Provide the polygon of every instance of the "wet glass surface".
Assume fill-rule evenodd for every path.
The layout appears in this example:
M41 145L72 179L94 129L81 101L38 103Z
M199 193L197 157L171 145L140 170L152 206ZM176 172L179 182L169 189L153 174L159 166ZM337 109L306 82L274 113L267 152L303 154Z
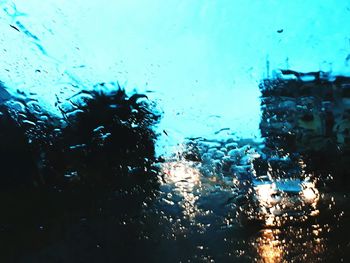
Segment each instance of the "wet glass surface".
M350 120L349 84L350 38L348 30L350 7L348 1L291 1L280 3L273 1L219 1L215 2L163 1L41 1L37 0L21 1L0 0L0 167L0 262L348 262L350 258L350 203L349 178Z
M247 209L244 199L247 193L240 191L231 178L222 173L211 171L212 166L206 167L206 163L186 160L181 154L158 164L158 183L154 184L135 178L123 183L112 192L96 192L91 196L81 192L66 194L46 195L47 200L42 200L40 195L26 192L18 193L11 209L6 210L11 216L12 221L2 225L2 239L3 256L21 262L94 262L98 261L111 262L118 260L156 262L228 262L346 262L350 255L348 250L349 244L349 197L347 193L334 192L322 193L317 205L318 213L314 216L305 217L288 213L282 217L271 215L263 221L245 217ZM24 211L16 211L16 207L27 207ZM25 215L26 219L18 217ZM33 199L26 200L26 196Z

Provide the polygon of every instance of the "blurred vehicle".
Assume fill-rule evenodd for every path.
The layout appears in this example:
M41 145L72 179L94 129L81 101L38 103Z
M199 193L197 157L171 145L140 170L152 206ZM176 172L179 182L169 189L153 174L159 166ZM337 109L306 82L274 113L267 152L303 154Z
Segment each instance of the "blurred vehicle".
M267 225L272 225L277 224L282 220L303 221L310 217L318 214L317 205L319 201L319 192L312 181L309 178L303 179L292 178L274 179L267 175L255 177L252 181L249 188L248 187L245 194L246 198L246 201L241 211L245 218L245 220L252 221L261 221Z

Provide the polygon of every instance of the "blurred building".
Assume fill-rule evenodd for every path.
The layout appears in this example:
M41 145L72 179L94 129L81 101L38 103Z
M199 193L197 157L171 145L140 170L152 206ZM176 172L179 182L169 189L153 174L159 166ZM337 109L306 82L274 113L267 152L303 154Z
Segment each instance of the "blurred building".
M290 70L282 70L272 78L263 80L260 85L261 97L261 107L262 113L260 127L262 135L265 139L266 147L278 154L300 154L312 169L324 173L331 173L343 178L350 166L350 77L340 76L335 76L322 72L301 73Z

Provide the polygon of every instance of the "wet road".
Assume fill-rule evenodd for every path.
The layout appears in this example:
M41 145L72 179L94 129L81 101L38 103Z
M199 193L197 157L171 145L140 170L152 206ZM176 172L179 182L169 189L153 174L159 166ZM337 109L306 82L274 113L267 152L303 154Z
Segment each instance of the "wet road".
M177 163L173 169L173 173L168 173L165 177L165 182L161 187L161 193L159 199L153 205L158 214L163 215L164 219L162 225L171 225L169 232L170 236L166 237L169 243L174 242L171 246L161 242L159 251L167 251L165 255L161 253L154 254L165 256L174 255L168 259L176 259L183 262L322 262L346 262L350 255L347 248L350 248L348 216L349 211L348 196L343 194L323 194L320 204L320 213L317 217L305 222L286 221L282 226L269 228L253 223L243 225L236 215L240 207L235 202L238 192L232 184L232 179L223 177L206 177L190 166L186 168L186 164ZM335 205L330 207L324 207L330 204L326 199L334 200Z
M2 248L13 249L6 262L348 262L350 258L349 196L343 193L331 194L337 205L330 207L321 207L319 216L309 221L302 223L295 222L277 227L265 227L255 223L242 225L235 214L240 207L235 203L237 192L232 184L232 179L215 176L204 176L193 163L179 162L164 163L162 172L159 176L160 183L158 189L145 197L145 191L139 187L133 187L128 190L116 192L111 196L99 200L79 209L74 208L59 217L37 218L35 227L20 228L12 237L22 241L16 240L17 247L10 246L11 237L6 244L2 244ZM323 195L324 199L328 199L329 195Z

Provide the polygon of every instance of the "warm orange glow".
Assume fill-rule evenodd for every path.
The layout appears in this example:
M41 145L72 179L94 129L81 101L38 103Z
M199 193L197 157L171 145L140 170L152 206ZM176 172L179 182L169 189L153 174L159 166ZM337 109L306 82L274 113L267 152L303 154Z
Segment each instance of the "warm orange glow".
M258 239L257 250L259 254L261 260L257 262L272 263L280 262L282 261L283 251L281 246L281 242L276 238L275 234L279 234L278 233L274 233L274 231L270 229L265 229L261 231L262 235L261 238Z

